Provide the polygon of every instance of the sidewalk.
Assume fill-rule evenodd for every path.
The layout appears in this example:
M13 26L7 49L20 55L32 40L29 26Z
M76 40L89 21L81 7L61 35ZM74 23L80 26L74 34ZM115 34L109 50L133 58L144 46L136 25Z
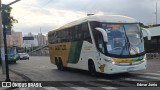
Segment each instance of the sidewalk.
M24 81L24 79L20 76L10 71L9 74L11 82L12 81ZM2 73L2 66L0 64L0 81L5 81L6 77L6 75Z
M11 82L12 81L25 81L22 77L10 71L9 74ZM1 86L0 84L1 87L3 81L5 81L6 77L6 75L2 73L2 65L0 63L0 82ZM1 90L7 90L9 88L4 88L0 87L0 89Z

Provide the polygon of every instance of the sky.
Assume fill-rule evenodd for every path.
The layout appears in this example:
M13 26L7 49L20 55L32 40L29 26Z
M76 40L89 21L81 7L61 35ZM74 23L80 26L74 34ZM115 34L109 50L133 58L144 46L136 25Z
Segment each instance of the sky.
M81 18L86 17L87 13L91 13L103 15L123 15L127 16L132 17L145 24L152 24L156 22L156 14L155 16L156 8L156 1L157 3L158 9L157 7L158 13L158 23L160 23L160 0L22 0L10 6L13 8L11 14L14 18L18 20L18 23L14 24L13 30L18 32L22 32L24 36L30 32L34 33L32 34L37 34L41 32L46 35L49 31L59 27L65 24ZM2 4L7 4L14 1L15 0L2 0Z

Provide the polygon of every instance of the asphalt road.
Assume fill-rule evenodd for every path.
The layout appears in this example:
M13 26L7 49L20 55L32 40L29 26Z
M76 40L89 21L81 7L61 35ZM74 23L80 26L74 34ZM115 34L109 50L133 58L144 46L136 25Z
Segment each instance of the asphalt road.
M156 85L157 84L159 87L145 87L144 85L143 89L148 90L152 89L153 88L158 90L160 88L160 64L160 60L148 60L147 68L146 70L128 73L119 74L109 75L103 74L99 74L96 76L92 76L86 71L74 69L69 69L66 71L59 71L56 66L50 63L50 59L49 57L35 56L34 57L30 57L30 60L20 60L15 64L10 64L9 67L11 71L16 73L16 74L21 76L28 81L50 81L51 86L46 86L42 88L45 90L45 89L56 90L94 90L105 90L119 89L121 90L128 89L132 90L137 89L142 89L142 87L141 86L137 87L137 84L143 84L155 83L154 85Z

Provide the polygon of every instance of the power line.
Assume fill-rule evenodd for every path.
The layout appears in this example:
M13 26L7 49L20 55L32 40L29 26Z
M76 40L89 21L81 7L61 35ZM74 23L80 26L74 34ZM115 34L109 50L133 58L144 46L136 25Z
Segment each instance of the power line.
M156 25L157 23L157 1L156 3Z

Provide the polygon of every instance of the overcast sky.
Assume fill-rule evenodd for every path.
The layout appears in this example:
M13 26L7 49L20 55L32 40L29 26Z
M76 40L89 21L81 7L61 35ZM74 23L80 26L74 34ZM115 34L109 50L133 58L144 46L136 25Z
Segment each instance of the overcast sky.
M30 32L34 33L32 34L37 34L40 32L40 28L43 34L45 34L50 30L61 26L67 23L81 18L86 16L87 13L104 14L112 15L113 14L124 15L132 17L145 24L148 24L155 23L156 19L155 20L156 2L158 3L158 23L160 23L160 0L22 0L12 5L13 10L12 11L12 16L19 21L14 26L13 30L23 32L23 35L27 34ZM7 4L15 0L2 0L2 4Z

